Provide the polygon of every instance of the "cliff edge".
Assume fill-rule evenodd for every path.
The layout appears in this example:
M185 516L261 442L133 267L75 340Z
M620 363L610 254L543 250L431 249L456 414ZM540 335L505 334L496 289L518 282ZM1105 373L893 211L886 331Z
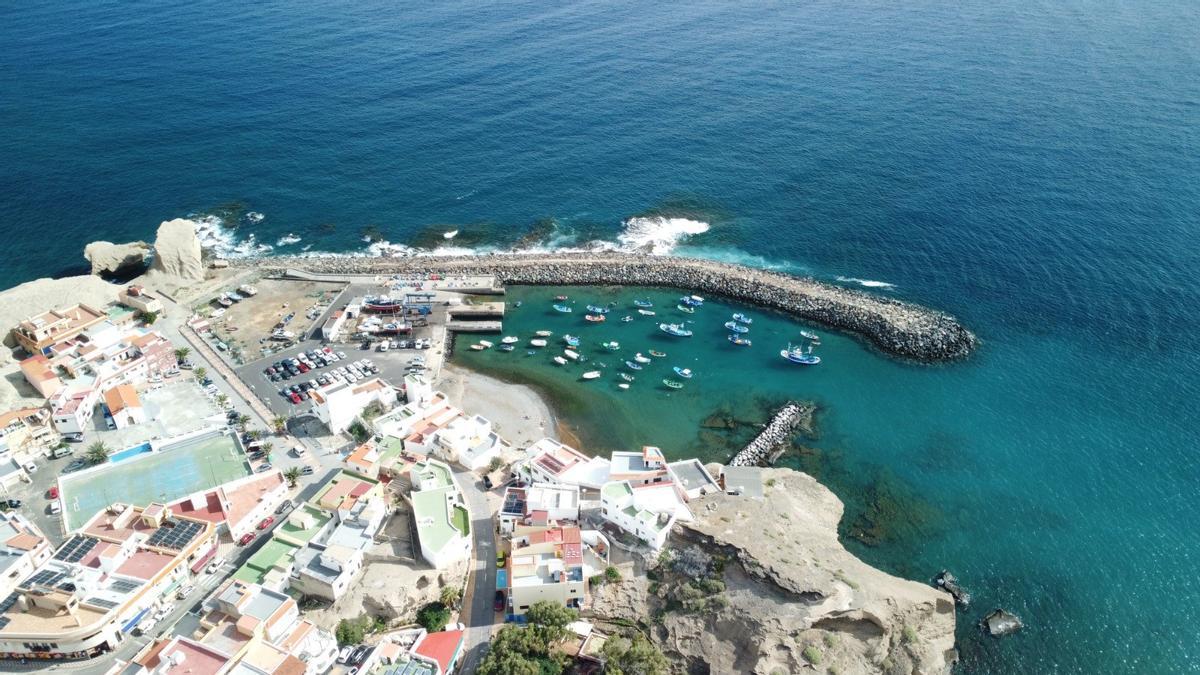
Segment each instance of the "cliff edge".
M154 255L148 275L160 283L183 285L192 282L205 280L205 273L201 245L196 233L196 222L185 219L176 219L162 222L157 231L154 246Z
M810 476L787 469L764 469L764 500L713 493L689 503L697 520L676 527L666 553L628 580L602 588L593 601L595 618L618 624L641 624L679 670L694 673L771 673L803 671L853 673L946 673L954 660L955 609L951 597L923 584L898 578L870 567L845 550L838 540L837 527L844 508L838 497Z
M118 244L106 241L98 241L87 244L84 250L84 256L91 265L91 274L96 275L104 273L121 273L132 270L136 270L140 272L150 251L150 247L144 242L132 242L124 244Z

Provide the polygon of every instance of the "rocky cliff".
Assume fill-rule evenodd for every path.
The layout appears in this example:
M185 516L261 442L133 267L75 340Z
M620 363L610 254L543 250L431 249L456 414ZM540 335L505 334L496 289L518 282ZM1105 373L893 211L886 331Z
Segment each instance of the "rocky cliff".
M836 530L844 507L834 494L807 475L786 469L764 470L765 499L715 494L691 501L695 522L676 526L666 554L633 573L628 580L602 588L594 602L595 617L620 624L639 623L683 673L790 673L805 670L834 673L945 673L954 659L955 610L951 598L921 583L899 579L866 565L841 547Z
M123 273L129 271L140 272L144 266L146 258L150 251L150 247L144 242L134 242L123 244L117 244L105 241L97 241L88 244L84 250L84 257L91 263L91 274L98 275L104 273Z
M149 273L159 283L174 283L181 285L188 282L201 281L205 278L205 273L200 242L196 235L196 222L184 219L176 219L160 223L153 248L154 256Z

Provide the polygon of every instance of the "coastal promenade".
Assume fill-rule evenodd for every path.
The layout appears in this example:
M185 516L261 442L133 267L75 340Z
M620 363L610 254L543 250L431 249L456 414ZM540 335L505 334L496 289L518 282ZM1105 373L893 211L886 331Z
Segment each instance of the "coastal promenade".
M503 284L548 285L611 285L669 287L711 295L717 295L784 312L805 321L856 335L888 355L925 363L956 361L967 358L978 344L974 334L948 314L900 300L781 273L703 259L615 252L504 254L464 256L368 257L272 257L231 261L236 265L254 267L282 274L291 269L317 274L387 274L494 275Z

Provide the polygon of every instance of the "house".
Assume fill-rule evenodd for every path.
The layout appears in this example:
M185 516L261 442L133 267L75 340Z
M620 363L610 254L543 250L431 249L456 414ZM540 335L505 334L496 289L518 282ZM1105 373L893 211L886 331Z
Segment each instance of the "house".
M527 459L516 469L531 482L540 482L573 485L589 489L600 489L610 478L610 461L604 458L596 457L590 458L569 446L548 438L543 438L527 448Z
M115 428L120 429L136 424L144 422L146 418L144 410L136 391L132 385L122 384L104 391L103 398L106 410L106 417L110 418Z
M661 549L665 543L671 528L677 520L691 521L692 515L685 502L684 495L674 482L643 484L633 484L627 480L606 482L601 492L601 515L606 521L641 540L655 550Z
M177 364L172 343L158 331L138 329L127 331L106 319L64 340L56 343L45 350L21 362L22 373L27 381L44 396L50 400L66 391L74 392L87 388L104 390L123 384L138 385L175 368Z
M412 490L410 497L422 557L434 567L442 569L469 556L471 546L470 533L470 515L464 503L462 494L454 480L449 466L434 459L428 459L413 466L410 475Z
M377 403L386 411L397 403L396 391L379 378L373 378L355 383L340 381L310 391L310 397L313 402L312 411L333 434L341 433L350 427L355 420L370 404Z
M710 493L722 491L717 481L698 459L692 458L671 463L667 465L671 478L683 491L687 500L693 499Z
M47 354L50 348L57 344L70 339L97 324L106 320L105 313L85 304L77 304L67 308L58 310L50 310L23 320L12 331L13 339L31 355Z
M306 541L304 546L295 552L288 586L298 592L331 600L339 599L361 572L367 551L374 545L374 538L384 523L388 510L380 484L375 480L342 472L333 477L313 500L313 504L329 510L331 519L328 525Z
M148 313L160 314L164 311L161 300L146 290L142 285L131 285L118 292L117 298L120 303L133 309Z
M14 458L22 460L45 451L58 443L58 436L50 424L50 412L43 408L22 408L0 414L0 463Z
M407 403L423 404L428 403L433 397L434 392L432 383L429 378L422 374L411 373L405 375L404 382L404 387Z
M49 400L52 421L55 428L59 433L64 434L82 433L89 427L97 404L100 398L100 391L96 388L89 385L78 389L62 389Z
M737 495L759 500L764 498L762 474L762 467L744 466L727 466L721 466L720 475L720 485L726 494Z
M20 367L22 374L28 383L44 397L50 398L60 391L64 385L49 358L43 354L39 353L20 361Z
M451 630L429 633L422 628L412 628L392 632L383 636L378 644L359 667L358 672L364 675L448 675L456 670L462 655L464 630Z
M14 591L19 581L28 578L36 568L42 565L50 558L53 552L48 540L38 528L23 515L15 511L0 512L0 598L6 598Z
M607 541L601 546L594 547L585 543L584 534L577 525L549 524L537 526L517 526L512 536L510 554L506 562L506 567L509 613L522 616L534 602L546 601L574 608L581 607L585 596L587 579L607 568L607 558L598 551L608 551Z
M512 446L494 431L489 420L480 415L468 416L458 408L450 404L446 395L439 392L431 395L427 400L413 400L389 414L375 420L374 425L377 434L402 438L404 450L409 453L438 457L449 462L454 462L472 470L481 470Z
M189 577L189 562L208 553L216 544L215 526L205 521L177 515L164 505L152 504L142 508L118 503L98 513L64 543L30 575L18 581L11 602L5 602L0 610L0 652L13 659L61 660L91 658L117 648L145 616Z
M559 485L547 483L537 483L526 487L508 486L498 516L498 520L502 532L511 533L518 524L529 525L544 525L552 521L567 521L578 522L580 513L580 488L574 485Z
M210 490L197 492L169 505L173 512L213 523L219 532L228 534L231 539L236 541L246 534L256 531L257 525L267 517L273 515L278 507L288 497L288 487L281 471L276 470L264 473L256 474L225 483Z
M347 318L347 313L343 310L335 310L322 325L320 333L323 341L327 343L334 341L336 337L343 327Z
M634 484L642 484L659 483L670 479L664 455L659 448L652 446L644 446L640 452L613 452L610 462L610 480L626 480Z

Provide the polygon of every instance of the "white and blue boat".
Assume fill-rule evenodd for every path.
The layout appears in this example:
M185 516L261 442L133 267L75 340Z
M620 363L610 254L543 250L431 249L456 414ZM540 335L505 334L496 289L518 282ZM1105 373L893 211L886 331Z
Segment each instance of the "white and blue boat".
M585 307L589 310L588 311L594 314L605 314L610 311L608 308L590 304Z
M732 343L739 346L751 346L752 344L751 340L743 337L737 334L730 334L727 339Z
M612 351L616 351L620 349L620 344L616 341L610 341L608 342L601 343L601 346L608 350Z
M684 296L679 299L680 304L695 307L703 306L704 300L702 297L695 295Z
M632 370L639 371L643 369L642 365L632 361L625 361L625 366Z
M651 301L642 299L636 299L632 301L636 307L645 308L649 308L653 306L653 304Z
M750 325L754 322L752 318L742 313L736 313L731 316L733 320L746 325Z
M801 336L807 339L815 341L819 341L820 339L819 335L814 332L806 330L801 330L800 332Z
M649 357L645 356L639 352L634 356L634 359L637 363L646 364L652 361Z
M573 312L573 308L569 306L561 304L554 304L553 309L561 313L569 313Z
M580 337L574 336L568 334L564 334L563 341L569 346L576 347L580 345Z
M680 324L666 323L662 323L657 327L663 332L676 337L689 337L693 335L693 332Z
M695 307L689 305L679 304L677 306L677 310L687 313L692 314L695 312Z
M724 324L724 327L735 333L742 334L749 332L749 328L734 321L729 321Z
M676 374L686 379L691 379L693 376L693 372L687 368L682 368L677 366L673 368L673 369Z
M780 356L790 362L805 365L815 365L820 363L820 357L811 354L811 344L806 352L802 347L789 344L787 348L780 351Z

